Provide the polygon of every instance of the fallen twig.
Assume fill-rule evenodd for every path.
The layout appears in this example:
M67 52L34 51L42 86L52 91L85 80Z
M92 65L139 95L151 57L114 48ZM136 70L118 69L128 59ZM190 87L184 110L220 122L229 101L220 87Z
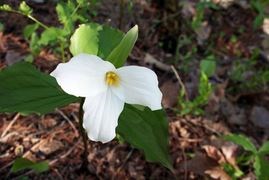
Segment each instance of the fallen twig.
M21 114L17 113L12 120L8 125L7 127L4 131L1 136L2 139L10 129L12 126L20 116L20 115Z

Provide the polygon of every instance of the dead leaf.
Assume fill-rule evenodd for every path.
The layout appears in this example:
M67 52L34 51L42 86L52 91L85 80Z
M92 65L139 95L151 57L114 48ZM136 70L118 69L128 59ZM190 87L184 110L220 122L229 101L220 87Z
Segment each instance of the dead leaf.
M57 123L57 121L53 118L47 117L49 118L43 118L41 119L41 123L44 128L49 128L54 127Z
M206 170L205 173L209 175L211 178L221 180L231 180L232 178L220 167L215 167L209 170Z
M268 35L269 35L269 18L264 18L263 24L262 28L264 32Z
M237 164L236 157L236 153L239 147L237 146L239 145L236 145L230 142L225 142L225 143L221 148L222 152L225 157L225 158L229 164L233 166L235 169L239 169L238 165Z
M144 60L146 64L147 63L153 65L154 65L158 68L164 71L168 72L172 72L172 71L170 66L163 63L155 58L150 54L146 53Z
M40 151L46 155L52 154L53 153L60 149L64 146L62 142L57 140L46 140L48 139L44 140L43 144L42 142L41 145L39 147L39 151Z
M232 124L243 125L247 123L247 118L245 112L245 110L230 102L228 99L224 98L221 101L220 106L220 110L223 115L227 118L228 122Z
M216 147L209 145L204 145L202 148L204 149L209 157L217 161L219 164L227 162L225 160L225 156L224 158L222 154Z
M250 119L252 123L256 126L260 128L267 129L269 128L269 111L265 108L261 106L254 106L251 111Z
M202 45L204 42L205 41L208 39L211 33L212 29L210 25L209 25L207 21L203 22L202 22L199 28L198 27L195 31L197 35L197 40L199 45Z
M236 0L213 0L213 3L217 4L222 7L226 9L232 5L235 1Z
M195 5L195 3L189 1L186 1L182 2L182 12L181 10L182 15L186 18L190 18L194 16L196 12Z
M200 152L196 152L195 155L196 156L192 159L187 161L187 170L190 171L194 172L195 174L202 175L202 176L205 175L205 171L206 171L213 168L218 166L218 163L213 159L205 154ZM181 168L183 171L184 167L183 164Z
M177 96L178 98L179 88L179 84L176 82L171 81L173 80L168 80L164 82L160 88L163 95L162 103L165 108L172 108L176 106L178 101Z
M12 50L8 50L5 57L6 62L9 66L15 63L23 60L24 56L21 56L23 55L19 52Z

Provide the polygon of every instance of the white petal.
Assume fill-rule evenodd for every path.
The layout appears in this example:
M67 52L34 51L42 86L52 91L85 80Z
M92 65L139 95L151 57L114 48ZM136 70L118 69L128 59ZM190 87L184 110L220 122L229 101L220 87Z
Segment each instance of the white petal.
M103 60L97 56L93 55L85 54L82 54L75 56L68 62L59 64L55 70L50 74L55 77L58 83L65 92L72 95L84 97L89 96L93 96L101 92L105 91L106 87L107 87L104 80L106 71L115 70L115 67L109 62Z
M154 71L144 67L134 66L125 66L127 67L122 67L116 70L116 71L120 78L120 87L118 88L113 88L113 92L119 96L117 97L119 97L127 103L132 104L137 104L147 106L153 110L162 109L161 104L162 94L158 87L158 81L157 76Z
M112 140L115 136L116 135L115 130L118 124L118 120L119 116L122 111L125 103L114 94L113 93L109 87L106 92L98 94L97 96L93 97L86 97L83 107L84 111L83 126L86 130L89 138L90 139L94 141L100 141L104 143L105 143Z

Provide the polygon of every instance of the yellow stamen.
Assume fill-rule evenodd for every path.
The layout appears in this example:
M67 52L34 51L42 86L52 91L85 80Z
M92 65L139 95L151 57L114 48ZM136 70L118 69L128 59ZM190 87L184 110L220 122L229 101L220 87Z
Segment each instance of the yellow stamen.
M110 71L106 73L105 78L105 83L106 81L107 85L112 86L117 86L119 83L119 79L120 81L119 76L114 72Z

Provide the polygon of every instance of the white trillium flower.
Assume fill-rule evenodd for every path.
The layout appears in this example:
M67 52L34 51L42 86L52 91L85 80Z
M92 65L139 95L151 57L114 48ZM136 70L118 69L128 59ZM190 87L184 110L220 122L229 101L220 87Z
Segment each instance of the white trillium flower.
M83 126L86 130L89 138L94 141L100 141L104 143L112 140L116 135L115 130L118 124L118 119L124 107L124 103L137 104L147 106L152 110L156 110L161 109L161 104L162 94L158 87L157 75L151 70L145 67L133 66L120 67L116 69L112 63L103 60L97 56L86 54L81 54L74 56L68 63L60 63L57 67L51 74L56 79L58 83L65 92L72 95L80 97L85 97L85 101L83 107L84 113L83 122Z

